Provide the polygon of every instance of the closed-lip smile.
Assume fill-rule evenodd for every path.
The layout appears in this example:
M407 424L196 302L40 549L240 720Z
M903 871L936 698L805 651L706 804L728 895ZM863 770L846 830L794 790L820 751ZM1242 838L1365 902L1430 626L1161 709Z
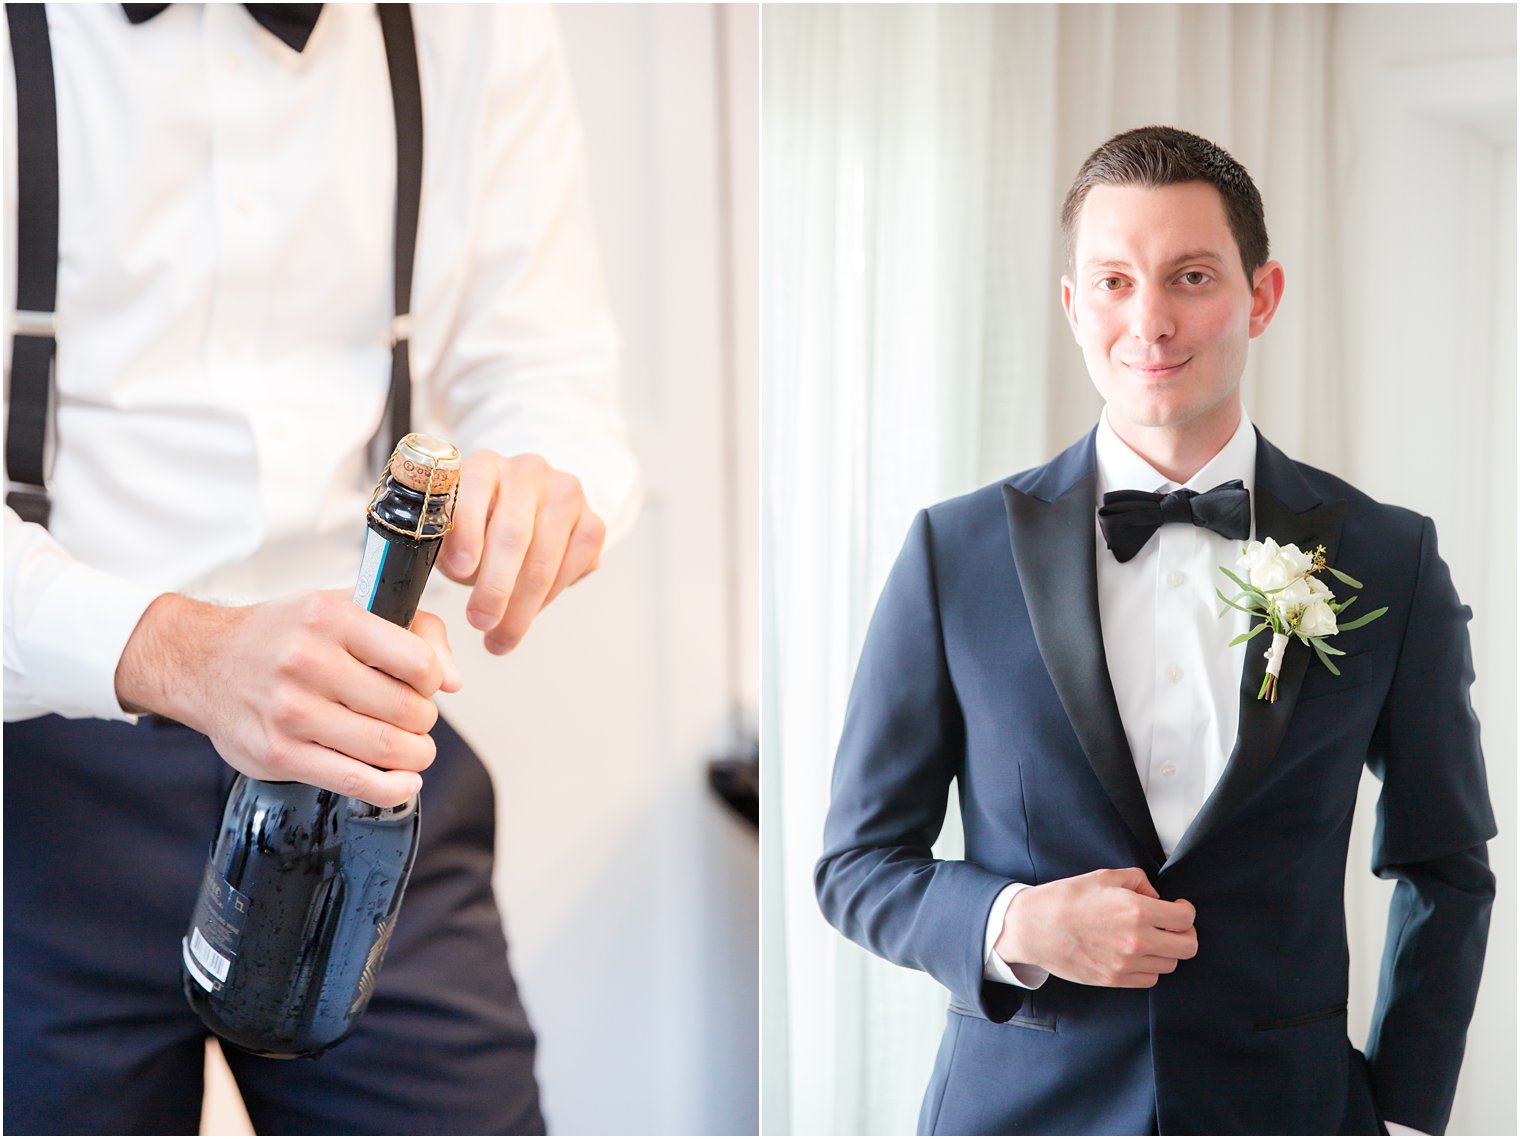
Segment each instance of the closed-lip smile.
M1126 362L1125 366L1137 374L1149 378L1157 378L1166 376L1174 373L1187 363L1190 357L1174 364L1150 364L1143 362Z

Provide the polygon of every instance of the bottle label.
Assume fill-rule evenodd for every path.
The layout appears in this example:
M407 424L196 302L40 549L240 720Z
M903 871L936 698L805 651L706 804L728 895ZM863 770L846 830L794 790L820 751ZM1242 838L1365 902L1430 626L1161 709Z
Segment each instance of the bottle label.
M250 906L248 897L220 878L208 864L197 901L189 935L181 945L187 972L210 993L221 989L227 978L241 939Z
M390 544L372 528L367 527L364 553L353 598L354 602L367 611L372 611L374 599Z

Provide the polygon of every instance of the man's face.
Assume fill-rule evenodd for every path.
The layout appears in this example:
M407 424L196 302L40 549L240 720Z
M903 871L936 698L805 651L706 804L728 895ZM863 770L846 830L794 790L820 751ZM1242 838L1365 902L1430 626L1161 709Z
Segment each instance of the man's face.
M1125 426L1201 430L1235 414L1248 341L1266 329L1281 293L1282 268L1269 262L1248 283L1218 190L1205 182L1194 182L1158 188L1100 185L1090 189L1078 219L1073 275L1062 278L1063 306L1094 383L1122 435Z

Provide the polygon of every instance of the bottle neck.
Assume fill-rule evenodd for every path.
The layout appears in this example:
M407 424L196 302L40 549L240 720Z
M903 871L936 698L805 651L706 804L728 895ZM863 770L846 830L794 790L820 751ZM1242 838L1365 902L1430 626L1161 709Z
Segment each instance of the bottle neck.
M429 495L413 489L387 474L369 512L385 526L408 536L424 540L441 538L449 530L453 503L453 493Z

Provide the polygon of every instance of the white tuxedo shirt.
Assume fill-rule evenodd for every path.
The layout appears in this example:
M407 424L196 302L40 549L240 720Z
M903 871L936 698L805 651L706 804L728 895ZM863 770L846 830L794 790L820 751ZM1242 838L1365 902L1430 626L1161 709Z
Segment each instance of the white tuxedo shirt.
M328 4L300 54L255 24L241 5L172 5L146 25L130 26L119 4L48 5L57 87L61 203L52 532L5 513L5 720L47 714L128 719L114 696L114 667L147 603L166 590L230 602L259 601L300 589L352 587L362 551L365 507L377 473L365 446L379 425L390 371L396 142L386 55L374 6ZM413 5L424 117L424 172L412 299L411 358L418 426L431 418L463 451L535 452L580 478L589 502L616 539L637 511L637 474L618 404L618 340L602 284L568 70L551 13L534 7ZM5 98L4 282L14 298L17 200L15 100ZM6 91L14 90L9 43L0 43ZM4 305L7 388L14 314Z

